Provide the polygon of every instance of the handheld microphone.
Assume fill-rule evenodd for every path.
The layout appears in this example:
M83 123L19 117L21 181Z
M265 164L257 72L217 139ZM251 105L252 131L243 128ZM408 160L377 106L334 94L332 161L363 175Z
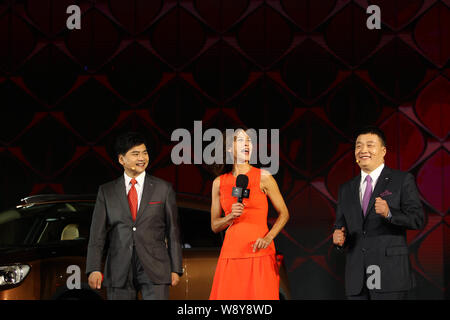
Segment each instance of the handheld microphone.
M248 177L245 175L241 174L237 176L236 183L236 187L233 187L232 192L232 196L238 198L238 202L242 204L243 198L249 198L250 191L251 190L247 189L248 183Z

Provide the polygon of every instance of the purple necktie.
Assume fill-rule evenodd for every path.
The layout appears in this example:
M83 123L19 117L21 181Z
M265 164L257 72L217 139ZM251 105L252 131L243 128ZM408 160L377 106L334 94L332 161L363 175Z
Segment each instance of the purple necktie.
M372 180L370 176L371 175L367 175L365 179L366 183L366 186L363 198L362 205L364 216L365 216L372 193Z

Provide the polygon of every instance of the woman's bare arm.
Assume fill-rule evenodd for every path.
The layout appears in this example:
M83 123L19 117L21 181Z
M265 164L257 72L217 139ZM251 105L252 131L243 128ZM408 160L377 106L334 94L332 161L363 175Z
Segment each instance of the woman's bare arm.
M213 232L217 233L223 230L229 226L235 218L241 215L243 210L243 205L239 203L237 204L233 204L232 211L231 213L223 217L222 216L222 210L220 202L220 177L218 177L213 181L212 191L211 214L211 228Z
M276 181L271 174L264 170L261 170L261 181L260 185L261 189L269 198L274 208L277 212L278 216L274 224L264 238L257 239L254 245L254 252L258 249L264 249L268 247L273 240L279 233L284 227L289 219L289 214L288 209L281 194Z

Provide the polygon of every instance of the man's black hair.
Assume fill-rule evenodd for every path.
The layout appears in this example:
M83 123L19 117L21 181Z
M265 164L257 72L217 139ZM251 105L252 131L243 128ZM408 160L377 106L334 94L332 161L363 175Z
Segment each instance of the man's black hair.
M127 132L120 135L116 138L114 149L115 149L116 156L123 155L124 155L131 149L136 146L144 144L148 148L147 142L145 136L138 132Z
M383 146L386 147L386 138L384 133L381 129L376 126L370 125L371 126L366 126L361 128L356 131L356 133L354 137L354 144L356 144L356 139L357 141L358 136L365 134L373 134L378 136Z

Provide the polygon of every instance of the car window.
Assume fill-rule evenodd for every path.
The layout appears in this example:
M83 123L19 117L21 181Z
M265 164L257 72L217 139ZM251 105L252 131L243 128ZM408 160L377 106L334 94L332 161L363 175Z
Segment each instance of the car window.
M0 212L0 247L20 246L29 244L34 235L41 225L41 213L45 212L51 206L45 205L39 206L29 206L24 208L5 210L7 211Z
M62 203L56 206L53 211L54 214L48 214L45 218L41 231L41 233L36 239L36 244L49 244L63 241L64 242L78 240L88 240L89 236L89 232L94 203L78 203Z
M18 246L48 244L68 240L74 240L87 239L89 234L89 229L94 203L73 202L75 203L66 202L68 203L37 204L15 209L0 212L0 247L11 247Z
M216 234L211 230L210 217L210 212L194 209L179 207L178 209L179 215L182 241L184 248L215 248L221 246L222 239L220 233Z

